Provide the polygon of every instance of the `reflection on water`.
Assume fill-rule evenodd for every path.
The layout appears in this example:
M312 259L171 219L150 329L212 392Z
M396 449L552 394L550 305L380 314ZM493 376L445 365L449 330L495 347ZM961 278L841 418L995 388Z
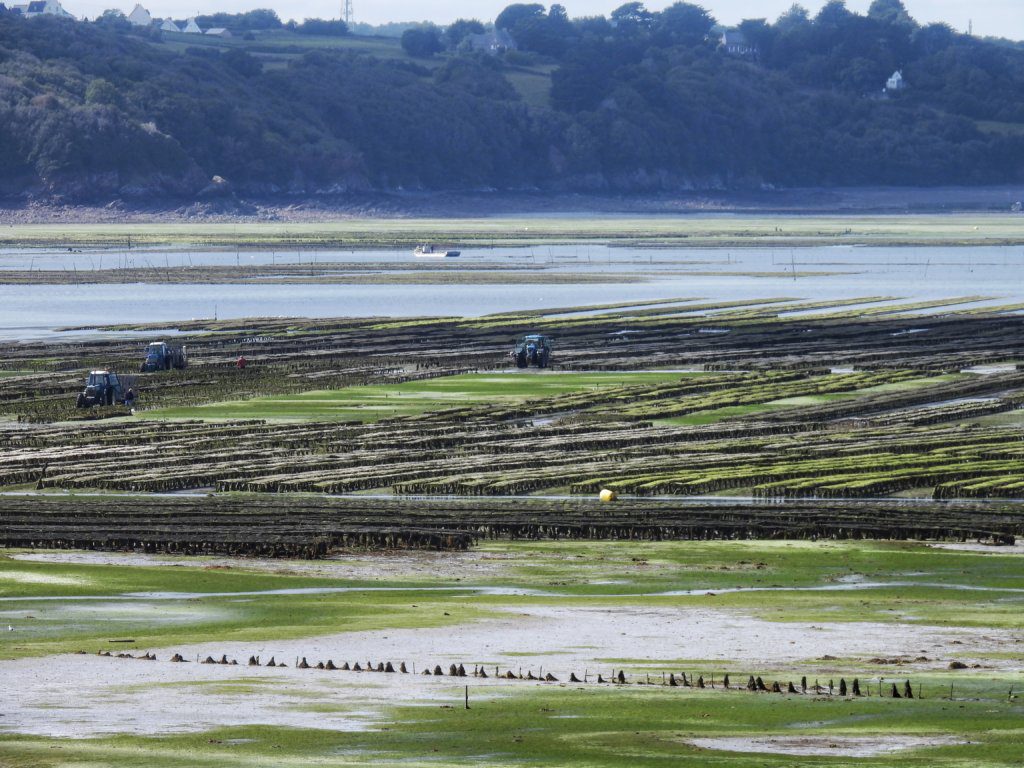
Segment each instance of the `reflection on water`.
M894 296L917 301L975 295L994 297L995 303L1024 302L1024 249L1017 247L823 247L799 249L652 249L572 245L466 250L458 262L446 261L443 268L456 269L462 264L531 268L560 273L626 273L643 275L645 283L517 284L513 270L506 284L469 285L240 284L236 285L140 284L0 285L0 337L27 339L56 327L145 322L169 322L196 318L262 316L358 316L481 315L495 312L682 297L718 301L779 297L825 300L873 296ZM0 250L0 269L69 269L85 281L88 270L100 268L343 262L363 265L417 262L408 251L169 251L155 250L67 252ZM806 271L831 273L795 278Z

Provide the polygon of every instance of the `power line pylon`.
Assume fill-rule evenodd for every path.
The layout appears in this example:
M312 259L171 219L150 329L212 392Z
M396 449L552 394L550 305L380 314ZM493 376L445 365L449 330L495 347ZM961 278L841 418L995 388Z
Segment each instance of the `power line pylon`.
M351 24L354 16L352 0L343 0L342 7L342 17L346 24Z

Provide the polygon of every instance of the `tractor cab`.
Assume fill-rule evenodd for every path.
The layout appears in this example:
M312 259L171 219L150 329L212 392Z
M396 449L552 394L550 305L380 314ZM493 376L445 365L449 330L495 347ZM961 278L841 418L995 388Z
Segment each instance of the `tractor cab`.
M516 348L512 353L518 368L526 368L532 365L543 369L549 365L553 340L549 337L541 334L529 334L521 338Z
M105 370L96 370L89 373L84 390L78 395L76 406L80 408L85 408L94 406L113 405L124 400L123 384L116 373Z
M168 348L165 342L153 342L147 345L145 359L140 368L141 372L151 372L166 369L169 356Z
M161 340L147 344L145 357L140 367L140 372L155 372L176 369L185 369L188 363L186 350L184 346L173 346Z
M118 382L117 374L107 371L97 370L99 371L91 371L87 380L87 387L94 387L117 386Z

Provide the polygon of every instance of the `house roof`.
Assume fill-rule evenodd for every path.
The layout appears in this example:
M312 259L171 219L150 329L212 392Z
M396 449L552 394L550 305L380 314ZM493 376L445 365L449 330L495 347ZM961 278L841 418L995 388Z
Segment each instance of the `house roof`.
M722 43L726 45L747 45L747 39L744 33L738 29L732 30L725 30L722 35Z
M215 35L219 35L223 34L227 32L227 28L211 28L206 30L205 34Z
M32 0L28 3L27 10L28 13L44 13L46 10L46 0Z

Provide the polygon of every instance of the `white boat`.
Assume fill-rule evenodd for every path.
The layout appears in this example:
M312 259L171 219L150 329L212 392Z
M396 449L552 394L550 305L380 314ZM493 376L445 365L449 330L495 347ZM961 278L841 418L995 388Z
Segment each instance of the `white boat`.
M456 250L450 250L440 249L432 244L424 244L417 246L414 250L415 257L436 258L451 258L458 257L461 252Z

